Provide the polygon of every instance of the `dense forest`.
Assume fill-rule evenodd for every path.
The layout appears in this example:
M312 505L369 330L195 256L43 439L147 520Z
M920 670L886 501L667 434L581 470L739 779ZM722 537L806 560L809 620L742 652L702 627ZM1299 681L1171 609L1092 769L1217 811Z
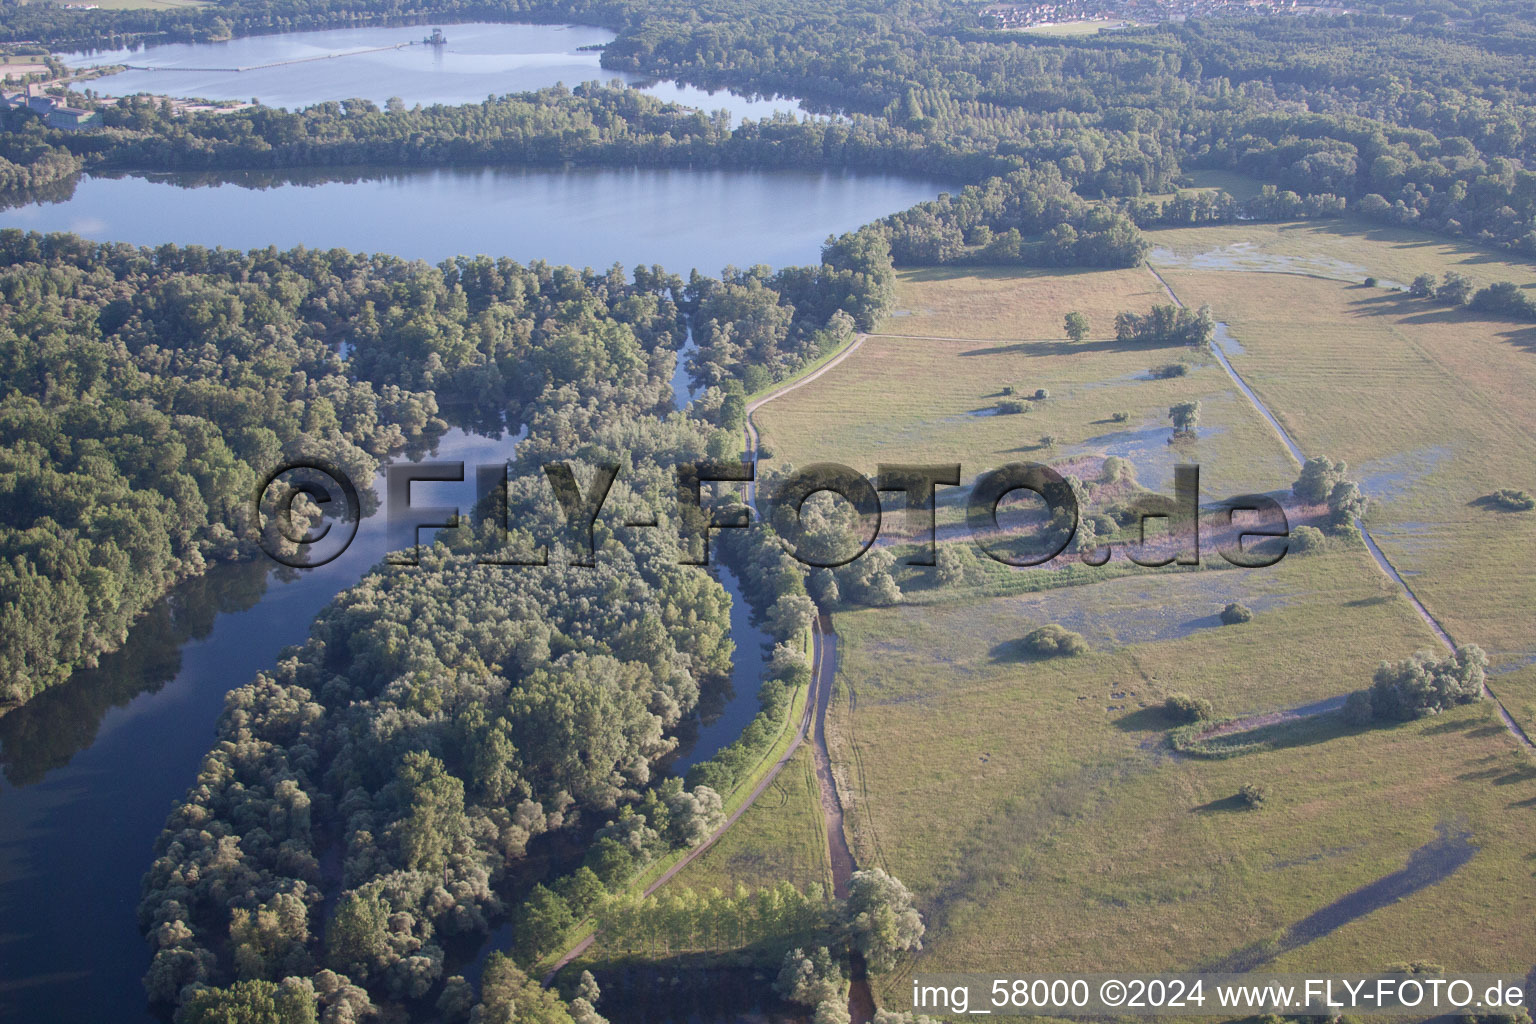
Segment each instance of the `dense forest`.
M761 712L742 737L682 780L655 774L701 691L730 672L729 598L711 576L679 559L675 465L740 457L740 384L748 368L779 377L884 313L893 287L886 242L869 231L828 242L822 266L682 279L655 267L594 272L478 257L428 264L342 252L151 249L0 232L4 351L5 571L8 695L23 701L118 644L135 616L210 561L253 553L248 494L267 467L292 455L325 456L362 481L402 448L426 443L448 423L528 426L506 483L478 510L477 527L449 535L412 569L383 565L321 614L305 647L228 698L217 746L165 831L146 882L141 920L157 952L146 982L153 1001L182 1005L186 1020L253 1002L314 999L326 1020L358 1020L375 1006L439 995L467 1014L463 983L444 978L444 946L511 914L520 922L517 956L536 957L550 928L669 851L696 843L721 821L721 796L747 775L784 727L794 690L809 681L802 641L814 612L798 567L766 531L725 546L778 646L760 695ZM596 525L597 569L580 568L542 465L575 457L579 484L592 466L614 466L619 478ZM531 840L555 830L590 846L577 871L527 893L514 870ZM687 415L672 410L671 376L690 322L701 339L692 374L705 391ZM491 560L533 561L547 543L547 568L519 567L513 589ZM650 517L664 528L632 535L617 524Z
M6 518L0 524L0 611L8 639L0 665L0 699L22 702L122 643L128 624L179 580L198 574L210 560L248 556L256 550L248 500L260 475L286 457L322 457L367 482L383 459L456 423L524 423L557 453L601 420L671 408L670 374L691 313L703 314L696 378L714 386L752 362L777 377L845 336L851 322L868 325L890 299L890 260L880 240L828 246L830 264L723 282L697 275L688 284L656 267L601 273L465 257L439 266L334 251L254 252L90 244L73 237L28 235L0 232L0 380L0 477ZM719 388L699 408L721 408Z

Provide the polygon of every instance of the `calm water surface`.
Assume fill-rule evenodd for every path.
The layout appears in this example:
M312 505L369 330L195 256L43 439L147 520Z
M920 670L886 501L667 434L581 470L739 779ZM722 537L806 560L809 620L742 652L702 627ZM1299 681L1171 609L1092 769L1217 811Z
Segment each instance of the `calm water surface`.
M361 98L383 105L392 96L414 105L479 103L488 96L617 79L666 100L713 111L725 108L736 119L769 117L777 113L804 114L801 104L793 98L740 96L724 90L713 92L674 82L657 82L634 74L602 69L599 52L579 48L611 42L614 33L595 27L473 23L442 26L447 43L441 47L420 44L432 26L340 29L248 37L217 43L180 43L62 55L68 66L128 65L131 69L87 84L102 95L119 96L143 92L216 100L259 101L269 106L296 109L327 101Z
M389 171L310 172L286 176L252 173L222 175L86 176L68 199L0 210L0 226L42 231L72 231L92 239L155 245L169 242L240 248L305 246L391 253L435 262L459 254L485 254L579 266L658 264L685 275L691 267L715 275L725 266L813 264L827 235L841 233L935 196L945 187L936 181L869 173L824 171L597 168L548 169L484 168Z

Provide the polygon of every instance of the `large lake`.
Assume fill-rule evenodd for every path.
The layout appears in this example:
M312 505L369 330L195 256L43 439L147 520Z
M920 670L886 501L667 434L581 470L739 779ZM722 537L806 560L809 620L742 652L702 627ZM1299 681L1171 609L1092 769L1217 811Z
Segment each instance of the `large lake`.
M120 96L143 92L217 100L260 101L268 106L299 108L326 101L363 98L382 105L393 96L411 105L479 103L488 96L527 91L558 84L619 80L665 99L709 110L727 109L735 119L768 117L776 113L803 114L801 104L793 98L739 96L726 91L713 92L674 82L656 82L633 74L602 69L600 52L580 48L605 45L614 33L595 27L474 23L442 25L447 45L425 45L420 42L432 27L355 28L248 37L217 43L165 44L141 48L63 54L68 66L128 65L130 69L85 84L103 95Z
M333 171L278 177L262 174L84 177L68 200L0 210L0 226L42 231L72 231L92 239L156 245L168 242L242 248L277 246L339 247L436 261L459 254L485 254L579 266L658 264L685 275L692 267L714 276L725 266L815 264L825 238L936 196L944 187L937 182L889 175L833 171L594 168L550 169L484 168L368 172L349 168L350 180L337 180Z
M193 781L227 691L273 665L284 645L302 642L316 613L395 544L378 516L365 521L347 554L319 570L278 575L265 563L220 567L178 590L138 622L121 651L0 720L0 1020L60 1024L152 1020L139 981L151 954L134 918L140 883L166 812ZM674 271L815 262L823 239L938 194L940 183L896 176L818 172L501 168L224 176L87 176L68 199L0 211L0 227L74 231L97 240L237 247L340 247L434 260L466 252L595 267L659 263ZM450 44L325 59L258 72L130 72L94 84L103 91L199 92L294 106L351 96L427 103L481 100L485 95L598 77L597 54L576 48L608 37L597 30L444 25ZM763 639L739 604L731 620L739 655L731 685L705 695L700 718L683 729L678 771L732 741L755 712ZM120 61L242 65L421 38L417 29L312 33L105 56ZM436 457L476 462L510 454L510 441L454 432L442 440ZM736 1019L736 1009L716 1009L712 1019ZM622 1021L621 1005L603 1009Z

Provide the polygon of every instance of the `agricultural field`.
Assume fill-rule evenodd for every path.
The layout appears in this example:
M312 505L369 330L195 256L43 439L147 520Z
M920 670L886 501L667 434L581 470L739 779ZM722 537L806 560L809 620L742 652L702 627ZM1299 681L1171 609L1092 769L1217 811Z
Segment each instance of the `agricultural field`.
M1326 550L1255 570L1138 573L1023 593L923 587L908 604L837 613L841 658L829 740L856 860L902 877L929 919L924 953L876 985L881 1006L907 1007L912 971L1196 968L1371 969L1414 958L1522 972L1536 959L1528 811L1536 802L1536 769L1488 702L1397 727L1349 728L1335 710L1349 692L1368 686L1377 662L1439 647L1430 628L1362 546L1332 541ZM1305 453L1347 459L1374 506L1365 523L1409 584L1458 641L1484 645L1495 663L1489 680L1517 721L1535 728L1530 519L1475 504L1495 487L1536 487L1535 330L1358 284L1456 270L1479 282L1536 283L1536 270L1463 245L1392 230L1352 234L1347 222L1155 231L1153 264L1185 305L1209 303L1232 337L1222 350ZM1145 486L1164 490L1174 456L1201 463L1203 500L1249 491L1286 492L1298 468L1278 437L1214 360L1193 358L1187 376L1151 381L1145 369L1183 354L1109 342L1114 313L1168 301L1155 276L1142 271L902 274L896 315L837 368L758 410L754 419L778 458L797 464L829 459L870 471L882 461L960 461L979 470L1018 458L1073 466L1092 455L1123 454ZM1161 701L1175 691L1210 700L1218 717L1256 718L1256 748L1222 760L1173 753ZM1083 634L1089 653L1042 661L1020 653L1019 638L1051 622ZM1168 450L1167 406L1194 397L1202 402L1201 437L1189 452ZM1005 384L1050 392L1025 415L984 415ZM1072 308L1089 313L1093 335L1079 345L1062 340L1061 316ZM1141 447L1117 448L1109 411L1127 410ZM1237 790L1259 779L1270 789L1262 810L1246 811ZM1252 622L1226 628L1217 613L1234 600L1255 610Z

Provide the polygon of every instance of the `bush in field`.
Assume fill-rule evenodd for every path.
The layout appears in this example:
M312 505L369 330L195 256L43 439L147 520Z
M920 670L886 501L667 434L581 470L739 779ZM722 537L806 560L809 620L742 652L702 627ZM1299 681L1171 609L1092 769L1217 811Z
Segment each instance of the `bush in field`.
M968 561L968 557L960 546L955 544L946 544L939 549L936 556L936 571L939 582L945 586L955 586L964 582Z
M1192 723L1211 719L1213 715L1213 706L1209 700L1180 693L1172 693L1165 699L1163 707L1168 717L1174 720L1186 723Z
M1536 303L1513 283L1505 281L1493 284L1477 291L1470 301L1471 308L1478 311L1521 320L1536 320Z
M1475 702L1482 699L1487 656L1479 646L1469 644L1458 648L1454 654L1437 657L1431 651L1421 651L1410 657L1396 662L1382 662L1374 673L1372 686L1369 692L1373 719L1384 721L1407 721L1434 714L1454 706Z
M1023 638L1023 647L1030 652L1041 657L1074 656L1087 652L1088 648L1086 640L1078 633L1068 630L1057 624L1050 624L1032 631Z
M1046 434L1039 438L1039 446L1048 449L1053 449L1056 445L1059 439L1056 435Z
M1371 288L1376 288L1378 285L1378 280L1373 276L1367 276L1363 282L1364 287Z
M1325 545L1325 538L1322 532L1314 527L1308 526L1300 526L1291 532L1289 551L1298 554L1314 553L1323 549Z
M1266 801L1268 794L1267 787L1253 783L1246 783L1239 788L1238 796L1242 803L1249 809L1260 809Z
M1127 423L1131 415L1126 411L1117 411L1112 413L1109 418L1112 422L1119 423Z
M1038 388L1033 395L1033 399L1037 401L1044 401L1049 399L1049 390L1044 388Z
M1486 503L1503 510L1510 511L1528 511L1536 508L1536 498L1526 491L1508 488L1501 488L1485 498Z
M1351 527L1355 519L1364 517L1368 511L1369 501L1361 492L1357 484L1351 481L1342 480L1335 484L1328 497L1331 523L1335 530Z
M1025 401L1015 398L1005 398L995 403L996 412L1000 415L1008 415L1021 414L1030 411L1030 407Z
M1107 456L1101 466L1100 481L1111 483L1134 480L1135 476L1133 464L1120 456Z
M1307 459L1298 479L1292 485L1292 492L1298 500L1310 504L1320 504L1326 501L1335 485L1344 479L1348 469L1347 463L1343 460L1335 461L1324 456Z
M1433 274L1419 274L1409 286L1409 294L1416 298L1429 298L1434 294L1437 284Z
M1171 379L1186 376L1190 370L1187 364L1176 362L1160 365L1149 370L1149 376L1154 379Z
M1220 614L1220 619L1224 625L1234 625L1246 623L1252 620L1253 612L1243 604L1234 602L1227 605Z
M1006 397L1015 395L1016 391L1016 387L1010 384L1002 387L1001 394Z

